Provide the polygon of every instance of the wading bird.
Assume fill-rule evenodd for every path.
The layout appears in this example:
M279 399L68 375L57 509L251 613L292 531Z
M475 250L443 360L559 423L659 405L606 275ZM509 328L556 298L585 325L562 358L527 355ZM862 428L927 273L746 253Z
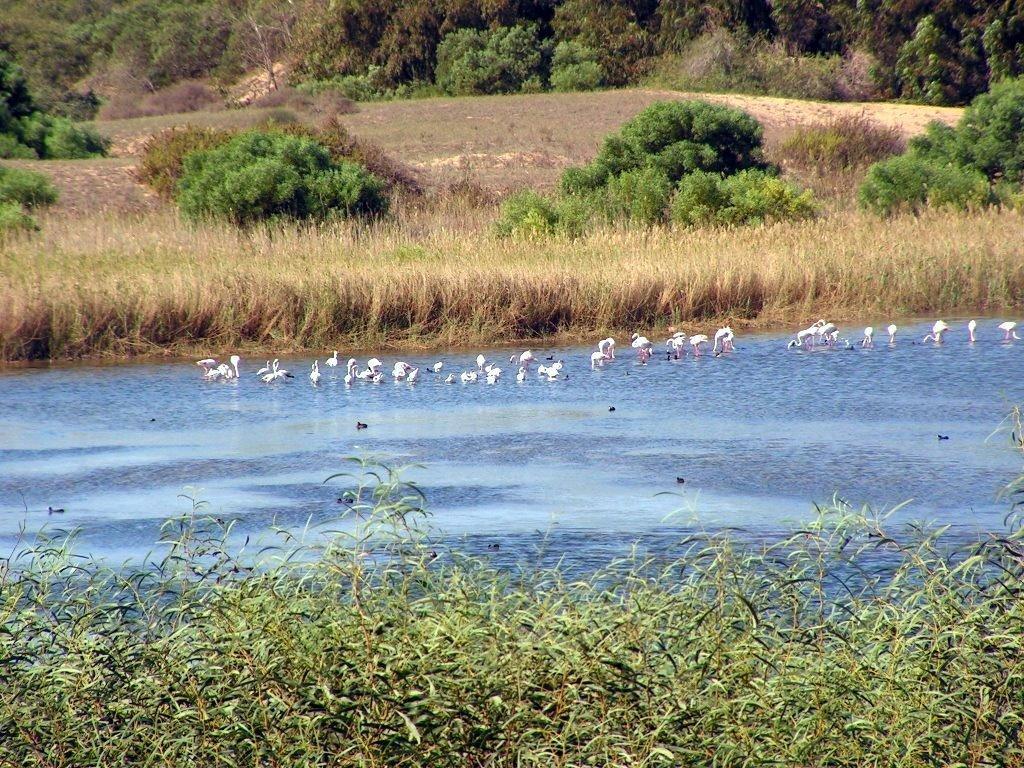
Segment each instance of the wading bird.
M998 328L1004 332L1003 341L1009 341L1012 339L1020 339L1015 330L1017 323L1013 321L1006 321L998 325Z
M338 364L338 350L333 350L333 356L329 358L325 361L325 364L330 367L336 367Z
M949 327L943 320L937 320L933 325L931 332L923 338L923 342L933 341L937 344L942 344L944 334L949 331Z

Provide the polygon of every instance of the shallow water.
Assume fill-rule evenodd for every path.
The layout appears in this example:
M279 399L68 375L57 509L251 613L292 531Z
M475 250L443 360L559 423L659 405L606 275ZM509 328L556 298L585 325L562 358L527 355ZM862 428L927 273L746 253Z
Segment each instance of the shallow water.
M417 385L391 382L344 387L344 368L326 369L319 387L310 386L308 359L282 361L297 378L266 386L252 376L263 361L245 361L239 382L204 382L194 363L18 368L0 372L0 546L14 547L22 527L30 533L44 526L81 527L81 550L118 559L140 556L152 549L162 520L191 508L180 493L204 499L215 514L238 520L239 533L259 533L274 524L294 528L336 520L341 482L322 484L327 475L348 469L344 457L374 455L397 464L422 464L404 474L423 488L437 529L466 538L470 549L500 541L506 554L546 536L550 551L583 562L622 552L639 536L671 537L688 530L741 526L741 535L759 539L798 524L837 494L849 502L887 508L910 500L894 517L949 523L960 537L1001 528L1008 508L995 494L1022 469L1006 435L991 436L1013 404L1024 400L1024 342L1002 344L994 323L986 321L974 346L953 332L942 347L910 343L924 335L930 323L905 327L891 349L883 339L875 349L792 351L778 333L741 337L732 355L667 362L660 350L648 366L637 366L632 350L620 348L617 362L591 372L588 348L534 350L540 360L551 354L564 360L567 380L515 382L507 351L492 352L506 374L498 384L447 384L425 369ZM469 367L473 353L402 357L423 367L443 359L446 372ZM48 516L50 505L67 510L62 516Z

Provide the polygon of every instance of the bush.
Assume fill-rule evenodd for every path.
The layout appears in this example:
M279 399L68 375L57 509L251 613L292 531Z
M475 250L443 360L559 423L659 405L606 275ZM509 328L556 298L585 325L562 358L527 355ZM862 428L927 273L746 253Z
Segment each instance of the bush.
M650 83L680 90L717 92L737 92L821 100L863 100L875 97L877 93L870 75L873 60L866 54L854 51L846 55L790 55L783 44L749 36L742 32L715 28L694 40L675 55L664 55L656 61Z
M106 154L110 142L91 129L76 124L65 118L53 118L44 140L45 152L42 156L48 159L82 159Z
M0 200L0 236L8 233L39 230L39 226L33 217L29 215L23 206L16 202Z
M859 191L859 200L862 206L879 213L888 213L902 209L917 211L926 205L961 209L993 203L992 189L984 174L975 169L937 161L910 153L872 165Z
M529 236L548 235L554 233L558 227L559 217L555 204L547 198L531 190L525 190L512 195L505 200L501 207L499 218L496 224L496 230L500 236L525 235Z
M102 105L97 116L101 120L116 120L194 112L221 106L222 100L218 93L208 86L200 82L190 80L177 83L151 93L125 93L116 95Z
M556 91L583 91L596 89L604 83L604 72L593 50L575 41L562 41L555 47L552 61L550 81L552 89Z
M38 157L36 153L32 148L20 143L14 135L10 134L0 134L0 159L35 159Z
M539 38L536 24L497 28L492 31L460 29L450 33L443 39L437 50L436 83L445 92L452 95L490 94L518 92L533 81L539 86L547 47Z
M784 163L803 170L811 170L825 174L832 174L864 168L873 163L904 152L905 144L898 129L883 127L861 114L836 117L827 123L799 128L783 142L778 152L778 158Z
M659 168L648 167L622 173L610 179L605 190L605 211L609 218L623 218L635 223L650 226L664 221L673 186L667 175Z
M46 175L32 171L0 166L0 203L9 203L13 202L28 208L53 204L58 198L58 192Z
M989 92L976 97L965 111L957 127L960 150L968 159L970 165L979 169L991 179L1004 178L1011 182L1018 183L1024 182L1024 77L995 83Z
M726 177L704 172L691 174L682 180L672 204L672 221L685 226L697 226L711 224L737 226L784 220L792 220L812 217L817 212L810 193L803 191L763 170L749 169Z
M180 128L171 128L153 136L143 146L141 160L136 173L139 180L151 187L163 198L168 199L173 197L183 172L184 158L192 152L210 149L223 144L230 140L236 134L232 131L191 126L187 126Z
M658 168L673 185L687 174L700 170L729 174L747 168L764 166L762 147L762 128L754 118L740 110L699 101L658 102L646 108L623 126L619 134L607 137L594 161L581 169L569 169L563 174L561 185L563 192L578 194L596 189L609 183L610 179L623 173L649 167Z
M183 213L192 218L223 217L243 226L268 219L285 218L324 220L336 216L377 215L387 211L388 202L382 181L359 165L347 161L333 162L327 149L308 139L276 133L252 133L240 134L221 146L188 154L184 160L184 172L178 186L178 201Z

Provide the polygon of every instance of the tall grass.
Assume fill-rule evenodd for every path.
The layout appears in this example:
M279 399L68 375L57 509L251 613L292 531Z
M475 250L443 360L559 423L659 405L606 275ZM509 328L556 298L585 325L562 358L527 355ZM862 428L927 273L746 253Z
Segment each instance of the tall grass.
M949 548L939 532L915 528L890 533L876 515L831 508L803 529L762 549L720 536L687 538L661 557L634 555L590 576L572 579L553 570L502 570L424 539L421 499L392 474L379 474L380 483L366 476L348 493L359 524L352 535L305 553L292 541L253 560L231 552L225 541L227 526L199 511L165 526L166 554L147 570L109 570L75 555L67 539L42 540L0 568L0 764L24 766L205 765L316 766L638 766L717 765L854 766L1019 765L1024 759L1020 714L1024 696L1024 540L1015 527L970 546Z
M328 349L351 345L459 345L646 329L681 321L767 324L826 315L837 318L965 311L996 311L1020 306L1024 294L1024 263L1019 250L1023 218L1010 210L881 219L864 214L838 213L820 222L695 231L602 229L581 238L503 239L493 234L493 209L455 206L449 210L413 209L390 223L317 229L287 228L245 233L220 225L186 226L166 213L136 218L51 219L38 237L14 237L0 243L0 357L9 360L101 354L121 355L173 351Z

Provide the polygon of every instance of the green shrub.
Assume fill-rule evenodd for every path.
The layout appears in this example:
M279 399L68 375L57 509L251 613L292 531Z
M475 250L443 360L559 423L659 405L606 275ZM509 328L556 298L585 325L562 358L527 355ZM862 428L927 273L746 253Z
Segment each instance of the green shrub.
M460 29L450 33L442 40L437 52L436 83L446 93L456 95L507 93L541 88L540 78L548 46L539 39L536 24L497 28L492 31Z
M0 236L8 233L39 230L38 225L34 218L28 214L24 207L16 201L6 201L0 200Z
M937 161L912 154L906 154L872 165L859 191L859 200L862 206L878 213L889 213L900 209L919 210L927 205L960 209L986 205L993 201L992 189L984 174L975 169Z
M36 153L32 148L20 143L14 135L10 134L0 134L0 159L35 159L38 157Z
M664 221L673 186L667 175L658 168L648 167L624 172L610 179L605 190L605 211L609 218L617 219L622 218L638 224L650 226Z
M357 164L345 161L334 162L324 147L308 139L277 133L252 133L240 134L221 146L188 154L184 160L184 171L178 186L178 202L183 212L194 219L209 216L226 218L238 224L249 224L267 219L286 218L323 220L335 216L375 215L384 213L389 205L383 182Z
M756 224L773 221L809 218L817 212L810 192L801 190L771 174L759 169L749 169L726 177L704 172L697 172L683 179L672 202L672 221L685 227L713 224L734 226Z
M1024 77L995 83L989 92L979 95L967 108L957 127L960 151L969 158L969 164L979 169L991 179L1003 178L1016 183L1024 182Z
M618 134L607 137L596 158L584 169L569 169L564 173L561 184L562 190L569 193L585 192L608 184L610 179L623 173L649 167L659 169L673 185L687 174L700 170L729 174L747 168L764 166L762 147L763 133L760 124L748 114L740 110L699 101L672 101L652 104L626 123Z
M525 190L509 196L503 203L496 226L497 233L502 236L522 235L533 236L553 234L556 230L559 222L559 215L555 205L550 199L531 190Z
M44 140L45 152L42 156L48 159L82 159L90 157L105 155L110 142L91 129L76 124L65 118L51 118Z
M190 153L211 148L225 144L235 135L234 131L186 126L179 128L171 128L153 136L144 145L137 173L138 178L167 200L173 197L183 172L184 158Z
M579 91L594 90L604 83L604 72L598 60L597 52L575 41L562 41L555 46L551 67L550 83L554 91Z
M0 166L0 203L6 203L13 202L28 208L53 204L58 198L58 192L46 175L32 171Z
M827 123L799 128L783 142L777 153L782 162L802 170L813 171L824 174L834 174L864 168L873 163L903 152L906 146L898 129L882 127L862 114L837 117Z

